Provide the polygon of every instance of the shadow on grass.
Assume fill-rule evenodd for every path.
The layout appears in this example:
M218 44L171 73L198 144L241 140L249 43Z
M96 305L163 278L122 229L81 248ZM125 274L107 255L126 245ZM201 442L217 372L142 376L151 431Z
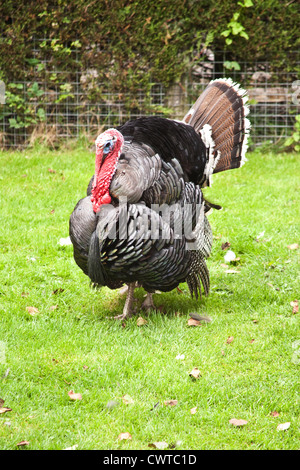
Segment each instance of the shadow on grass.
M205 297L203 294L202 299L193 299L189 296L188 289L183 285L181 293L176 289L166 293L154 293L153 300L155 306L155 310L146 311L141 307L144 300L145 292L144 288L135 288L135 299L133 308L134 310L134 318L141 316L145 317L152 313L160 314L163 316L171 317L178 316L187 316L192 312L203 312L205 309ZM113 317L122 313L126 298L127 293L123 293L119 290L111 290L107 288L103 288L101 291L101 298L93 310L93 315L96 315L99 320L109 319L113 319Z

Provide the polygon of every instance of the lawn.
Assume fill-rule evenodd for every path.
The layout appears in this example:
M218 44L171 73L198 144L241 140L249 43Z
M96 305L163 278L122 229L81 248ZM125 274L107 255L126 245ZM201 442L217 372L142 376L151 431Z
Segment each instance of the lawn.
M73 144L54 151L41 147L19 152L0 152L1 172L0 280L0 409L10 408L0 414L0 449L64 449L74 446L78 449L146 449L155 442L165 442L175 449L299 449L300 427L299 411L300 343L299 312L290 303L299 298L299 192L299 155L292 153L277 153L266 148L248 154L248 162L243 168L214 176L212 187L204 190L208 199L223 206L223 211L213 211L209 218L214 234L213 252L208 262L211 278L210 296L200 301L190 299L186 283L177 291L154 295L154 302L160 308L146 316L139 308L144 296L142 288L137 291L137 312L148 322L138 327L137 317L130 318L125 325L112 318L121 312L126 298L117 291L92 289L87 278L73 261L72 246L60 246L59 240L68 236L69 216L79 198L83 197L94 167L94 154L82 144ZM211 322L193 326L188 325L190 311L211 317ZM224 258L230 248L240 260L227 264ZM228 423L232 418L247 421L241 427ZM201 371L195 380L189 373L196 367ZM70 391L81 395L80 399L71 400ZM121 433L130 433L131 438L120 440ZM286 430L278 430L278 425L286 423ZM229 248L221 249L226 242L231 243Z

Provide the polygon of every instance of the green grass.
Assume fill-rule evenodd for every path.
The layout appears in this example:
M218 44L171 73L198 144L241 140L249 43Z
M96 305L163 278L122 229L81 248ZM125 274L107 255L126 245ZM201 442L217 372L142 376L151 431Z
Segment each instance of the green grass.
M250 153L243 169L216 175L212 187L205 190L206 198L223 205L223 211L214 211L209 217L215 236L212 255L208 261L211 277L211 294L201 302L190 299L186 285L182 284L183 295L176 292L154 295L154 302L165 311L152 312L147 318L148 324L138 328L135 318L128 320L125 327L110 318L122 312L125 298L107 288L97 291L90 288L88 279L74 263L71 247L62 247L57 243L61 237L67 237L69 216L79 198L83 197L94 166L94 155L86 149L74 146L56 151L39 148L18 152L1 152L0 303L0 397L12 411L0 415L0 449L15 449L21 440L29 441L28 449L62 449L75 445L80 449L148 449L149 444L157 441L176 442L179 449L299 449L299 379L300 345L299 313L293 314L290 302L299 298L299 250L289 250L288 245L299 242L299 154L278 154L266 151ZM226 274L221 246L227 240L240 261L234 268L241 274ZM210 316L213 322L197 327L188 327L187 322L191 311ZM246 426L237 428L228 423L233 418L247 420ZM200 369L202 377L193 381L189 375L194 366ZM70 401L69 390L82 394L82 401ZM130 432L132 440L118 441L120 432ZM288 431L277 431L277 425L291 422ZM164 401L178 399L177 407L164 406ZM32 317L26 309L30 305L40 312ZM127 393L134 402L126 405L121 398ZM140 288L137 292L139 307L145 292ZM107 407L109 401L117 401L119 406ZM190 409L197 406L197 414L191 415ZM235 339L229 344L225 341L231 336ZM184 354L184 359L176 359L177 354ZM271 415L272 411L279 412L278 418ZM9 368L9 376L1 378Z

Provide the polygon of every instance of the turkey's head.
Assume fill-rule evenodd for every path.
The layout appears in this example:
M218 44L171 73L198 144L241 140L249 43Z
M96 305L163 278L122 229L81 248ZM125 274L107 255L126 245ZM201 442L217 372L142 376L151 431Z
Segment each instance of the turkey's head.
M109 187L117 166L118 161L120 156L122 147L124 143L124 139L121 133L115 129L108 129L97 137L95 144L96 144L95 174L93 183L91 200L93 205L94 212L98 212L102 204L109 204L111 201L111 197L109 193Z

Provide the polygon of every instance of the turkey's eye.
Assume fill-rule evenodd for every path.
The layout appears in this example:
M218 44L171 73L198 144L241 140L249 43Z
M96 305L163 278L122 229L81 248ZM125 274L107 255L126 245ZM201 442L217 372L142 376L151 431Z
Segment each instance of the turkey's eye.
M107 141L103 148L103 153L106 154L110 152L112 150L113 146L114 145L112 140L108 140L110 141Z

